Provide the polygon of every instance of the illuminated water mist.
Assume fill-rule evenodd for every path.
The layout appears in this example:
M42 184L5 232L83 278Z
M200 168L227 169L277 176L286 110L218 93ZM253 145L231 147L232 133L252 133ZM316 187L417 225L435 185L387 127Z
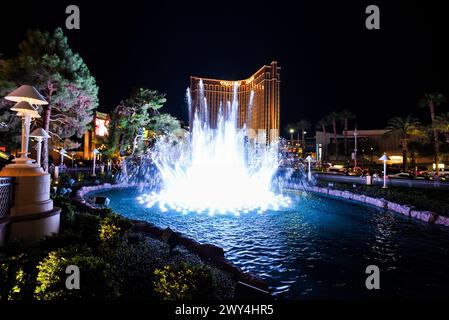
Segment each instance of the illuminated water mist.
M278 210L290 204L290 199L273 191L273 178L279 166L277 142L266 146L265 138L260 143L255 139L248 139L246 126L240 129L237 126L238 113L237 86L234 87L233 101L220 108L216 128L211 128L208 121L207 101L204 96L204 87L200 81L200 103L195 110L192 125L191 134L184 137L166 136L158 140L152 152L152 159L160 173L162 184L161 191L144 194L137 198L139 202L149 207L158 206L161 211L174 210L185 213L190 212L207 213L211 215L219 213L231 213L238 214L253 211L261 213L267 210ZM192 102L189 90L187 90L188 109L192 111ZM248 107L248 114L250 114L252 98Z

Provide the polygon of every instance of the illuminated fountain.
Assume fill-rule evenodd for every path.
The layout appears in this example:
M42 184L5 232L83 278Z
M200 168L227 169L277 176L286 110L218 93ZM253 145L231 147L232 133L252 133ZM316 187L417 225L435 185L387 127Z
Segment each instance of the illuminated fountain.
M278 210L289 205L291 199L281 194L276 194L274 186L274 177L279 166L277 142L266 145L265 141L248 141L246 127L238 128L237 123L238 112L237 85L234 86L233 101L221 107L217 121L217 128L211 128L208 119L207 101L204 96L204 84L200 81L200 104L195 110L191 134L183 138L168 136L160 138L152 151L152 160L158 169L162 185L159 191L143 194L137 200L148 207L158 206L161 211L174 210L185 213L190 212L207 213L211 215L218 213L230 213L237 214L255 211L261 213L267 210ZM187 90L187 98L190 112L192 105L189 90Z

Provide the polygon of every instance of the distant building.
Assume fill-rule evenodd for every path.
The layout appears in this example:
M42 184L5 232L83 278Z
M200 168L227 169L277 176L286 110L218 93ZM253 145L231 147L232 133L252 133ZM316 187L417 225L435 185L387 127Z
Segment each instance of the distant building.
M93 122L93 130L87 130L84 135L83 143L83 147L82 160L91 160L93 155L93 150L100 147L100 143L109 135L109 130L110 118L108 114L99 112L95 112L95 116Z
M400 143L400 139L398 135L384 135L388 131L384 129L378 130L357 130L357 156L361 158L365 157L370 160L377 161L380 156L384 151L388 154L391 160L390 163L402 163L402 151ZM325 145L327 143L329 149L334 148L334 137L333 132L326 132L326 136L322 131L316 131L316 139L317 149L321 148L321 152L324 153ZM348 152L349 157L354 152L355 142L354 130L347 130ZM343 160L344 146L344 138L345 134L344 130L341 134L337 134L337 139L339 146L339 153ZM334 151L329 151L329 155L327 155L327 159L334 160Z
M357 130L357 138L361 141L360 139L364 139L368 140L370 144L381 152L385 152L390 156L400 156L402 163L402 150L400 142L400 137L394 134L390 135L385 135L389 130L382 129L380 130ZM354 144L354 131L348 130L346 135L351 142L351 146L355 145Z
M221 106L226 107L228 101L232 101L234 86L238 85L237 93L239 106L238 123L238 127L242 128L245 123L248 130L249 139L257 138L261 141L269 142L275 140L279 137L280 95L280 68L275 60L269 65L263 65L258 71L248 78L243 80L224 80L204 78L193 76L190 79L190 89L193 103L190 118L193 119L194 112L199 104L200 95L199 92L199 81L203 81L205 97L207 101L208 118L209 124L212 128L216 128L219 111ZM248 108L250 101L252 91L254 92L253 97L253 101L251 109Z

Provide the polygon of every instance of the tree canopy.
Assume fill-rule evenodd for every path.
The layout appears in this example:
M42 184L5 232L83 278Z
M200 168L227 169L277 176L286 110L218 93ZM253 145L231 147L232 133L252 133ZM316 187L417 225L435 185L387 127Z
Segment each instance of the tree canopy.
M41 31L29 31L26 38L19 45L19 54L15 57L3 59L0 65L0 80L3 94L22 84L29 84L35 86L50 104L40 111L44 114L37 124L47 130L51 136L51 145L62 145L64 141L74 136L81 137L86 130L90 128L93 119L94 111L98 105L98 87L95 79L91 74L89 69L80 55L70 48L68 41L61 28L56 28L53 32Z

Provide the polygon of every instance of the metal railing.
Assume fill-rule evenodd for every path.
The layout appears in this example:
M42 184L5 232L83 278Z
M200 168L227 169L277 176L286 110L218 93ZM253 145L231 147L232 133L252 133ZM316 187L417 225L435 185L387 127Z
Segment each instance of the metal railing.
M10 211L14 204L14 178L10 177L0 177L0 219L5 217L9 215Z

